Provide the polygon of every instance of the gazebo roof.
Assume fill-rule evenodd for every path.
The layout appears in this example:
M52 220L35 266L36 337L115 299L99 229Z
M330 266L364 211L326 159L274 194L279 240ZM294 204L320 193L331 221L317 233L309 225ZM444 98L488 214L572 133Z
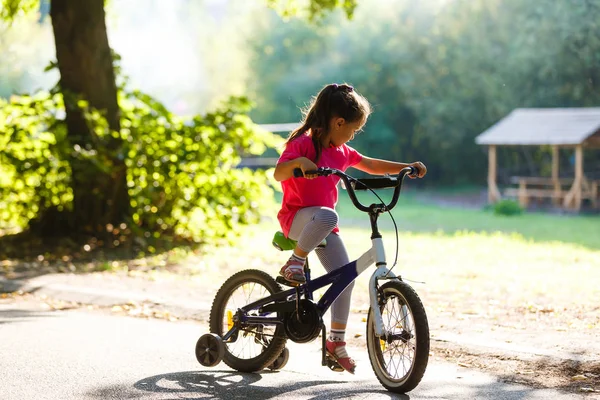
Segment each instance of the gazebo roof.
M595 135L600 137L600 107L593 108L522 108L516 109L475 138L476 143L482 145L576 145Z

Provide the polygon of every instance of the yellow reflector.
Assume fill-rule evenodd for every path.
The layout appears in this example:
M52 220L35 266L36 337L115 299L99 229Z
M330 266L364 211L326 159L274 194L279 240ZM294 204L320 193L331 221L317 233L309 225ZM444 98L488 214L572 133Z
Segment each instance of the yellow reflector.
M227 329L230 330L233 326L233 313L231 310L227 310Z

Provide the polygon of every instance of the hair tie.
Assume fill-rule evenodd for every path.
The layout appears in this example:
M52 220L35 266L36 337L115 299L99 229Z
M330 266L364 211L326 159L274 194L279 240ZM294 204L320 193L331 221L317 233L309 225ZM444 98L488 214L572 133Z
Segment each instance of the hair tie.
M349 93L353 91L354 89L353 87L347 84L344 84L340 86L340 89L344 91L345 92Z
M342 90L349 93L354 91L354 87L346 84L339 85L336 83L332 83L331 86L333 90L333 91Z

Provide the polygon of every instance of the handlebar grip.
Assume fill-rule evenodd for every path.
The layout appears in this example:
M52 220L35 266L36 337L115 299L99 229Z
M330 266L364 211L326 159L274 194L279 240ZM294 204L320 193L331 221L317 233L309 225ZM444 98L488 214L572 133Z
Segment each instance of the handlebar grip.
M295 168L293 171L293 173L295 178L304 177L305 175L300 168ZM320 177L322 174L321 168L317 170L314 170L306 171L306 174L319 174Z

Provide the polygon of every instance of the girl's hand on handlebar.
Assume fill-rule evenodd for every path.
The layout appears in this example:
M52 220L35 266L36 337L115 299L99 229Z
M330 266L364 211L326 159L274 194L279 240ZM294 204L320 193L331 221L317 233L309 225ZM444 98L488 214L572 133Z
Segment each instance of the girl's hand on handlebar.
M307 171L314 171L318 169L317 165L309 159L304 157L302 157L298 159L298 164L297 168L301 169L303 173L305 178L309 179L313 179L319 176L316 174L306 174Z
M426 167L422 162L418 161L419 162L414 162L409 165L417 170L418 171L414 174L409 174L408 176L412 179L418 178L422 178L426 175L427 171Z

